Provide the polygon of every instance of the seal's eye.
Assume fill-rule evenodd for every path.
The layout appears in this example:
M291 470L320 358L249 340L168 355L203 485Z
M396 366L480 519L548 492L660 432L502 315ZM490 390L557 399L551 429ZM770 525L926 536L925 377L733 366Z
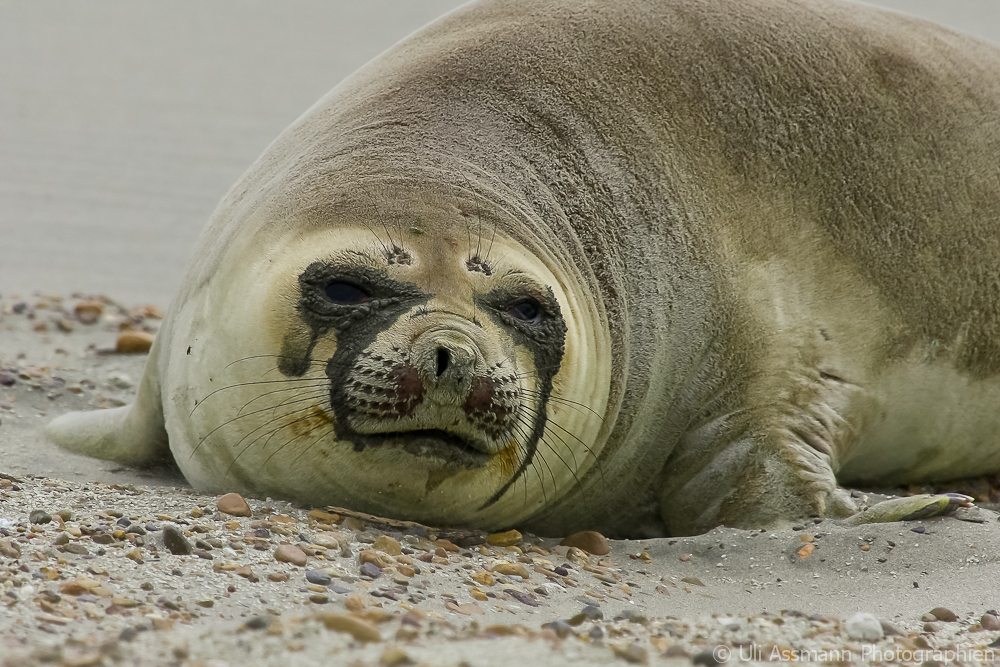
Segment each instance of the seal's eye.
M541 316L541 307L537 300L530 298L522 298L512 303L508 308L507 313L513 318L520 321L531 324L539 323Z
M370 300L370 294L362 287L352 282L343 280L336 280L327 284L324 291L327 298L331 302L338 305L356 305L364 303Z

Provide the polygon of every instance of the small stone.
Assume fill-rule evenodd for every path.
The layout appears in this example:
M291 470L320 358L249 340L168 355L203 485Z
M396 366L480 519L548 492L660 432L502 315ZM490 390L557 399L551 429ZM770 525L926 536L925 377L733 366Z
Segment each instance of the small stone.
M309 583L322 586L326 586L332 582L332 578L328 573L308 570L306 572L306 578Z
M565 537L560 544L569 547L575 547L589 554L598 555L605 555L611 552L610 544L606 537L595 531L582 531Z
M504 532L494 533L487 536L487 541L490 545L502 547L511 546L519 543L522 539L522 534L516 530L510 530Z
M0 386L10 386L14 385L17 381L17 374L7 371L0 371Z
M308 597L310 601L315 604L325 604L329 602L329 597L325 594L316 593Z
M375 540L372 546L377 550L385 553L391 556L397 556L402 553L400 543L395 539L390 536L382 535Z
M89 550L82 544L70 543L63 547L62 550L68 553L71 553L79 555L85 555L89 554Z
M169 524L164 526L162 533L164 545L173 555L189 555L193 552L193 548L180 530L174 526Z
M291 576L288 573L282 572L272 572L267 575L268 580L275 582L287 582Z
M340 522L341 518L339 515L325 512L318 509L314 509L309 512L308 517L321 523L330 524L335 524Z
M359 562L362 564L370 563L381 569L385 569L395 565L395 561L388 555L379 551L372 549L366 549L358 553Z
M855 640L874 641L882 638L884 634L881 624L878 618L872 614L864 612L858 612L846 620L845 627L849 638Z
M568 620L569 625L573 626L577 626L588 620L599 620L603 618L603 612L596 606L587 604L581 612L575 615Z
M65 522L72 520L72 512L69 510L61 510L55 513Z
M137 549L134 549L125 554L127 558L128 558L140 564L144 562L141 552ZM75 545L67 545L67 550L70 547Z
M1000 630L1000 619L996 616L990 613L985 613L980 620L980 624L983 629L989 631L995 631Z
M361 573L370 577L374 579L380 577L383 571L372 562L364 562L361 567Z
M511 588L507 588L504 592L523 604L533 607L541 606L540 603L527 593Z
M481 570L470 575L471 578L479 584L485 586L493 586L495 582L492 575L484 570Z
M321 532L314 535L311 541L314 545L328 549L335 550L339 550L341 541L336 534L329 532Z
M131 377L123 373L116 372L108 375L108 383L116 389L125 390L130 389L134 386L134 382Z
M352 612L359 613L363 611L365 606L362 599L359 595L355 594L348 597L344 602L346 608Z
M888 622L881 620L879 620L885 636L899 635L903 635L898 629Z
M923 625L923 631L927 633L933 633L937 632L945 626L940 622L934 621L936 622L928 622Z
M501 574L518 576L525 580L530 579L530 573L524 565L520 563L500 563L493 568L494 572Z
M585 566L589 564L589 558L587 552L575 547L570 547L567 551L566 556L567 560L576 565Z
M443 549L447 552L456 553L460 552L461 548L449 540L441 538L435 541L434 545Z
M73 321L66 318L61 318L56 321L56 325L58 329L64 333L72 333L75 328L75 324Z
M381 642L381 636L377 628L373 623L353 615L345 614L324 613L318 616L319 620L329 629L349 634L357 640L364 642Z
M721 664L716 655L716 651L703 651L691 657L691 661L695 665L703 667L715 667Z
M307 555L297 546L284 544L277 547L274 552L274 559L280 562L287 562L300 567L305 566L307 562Z
M557 637L562 639L568 637L572 632L572 627L564 620L559 619L557 620L543 624L542 627L550 629L554 631Z
M252 513L251 509L245 499L239 493L229 493L220 497L217 502L217 509L221 512L234 516L246 517L250 517Z
M386 647L380 658L380 664L386 667L393 667L400 665L410 664L412 661L403 649L397 646Z
M76 304L74 311L77 320L83 324L87 325L91 325L97 322L103 313L103 303L95 301L89 301Z
M634 664L648 664L648 650L637 643L623 645L613 645L610 647L615 656L628 662Z
M215 604L214 600L209 599L207 600L200 600L195 602L200 606L206 608L212 608Z
M116 352L119 354L132 354L147 353L150 349L154 339L154 335L141 331L125 331L120 334L116 343Z
M954 612L944 607L937 607L928 612L938 620L946 622L953 622L957 621L957 617Z
M255 616L245 622L245 626L249 629L254 630L259 630L267 628L270 624L273 617L265 616Z
M52 521L52 517L47 512L40 510L33 510L29 515L29 520L31 524L44 524L48 523Z

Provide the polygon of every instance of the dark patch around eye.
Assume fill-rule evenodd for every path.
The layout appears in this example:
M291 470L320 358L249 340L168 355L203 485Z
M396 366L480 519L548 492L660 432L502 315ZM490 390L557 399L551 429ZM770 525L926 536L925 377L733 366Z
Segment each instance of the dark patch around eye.
M415 284L396 281L390 278L384 270L348 262L318 261L309 265L299 277L299 299L297 311L304 326L303 331L286 334L278 367L285 376L302 376L308 369L312 352L318 339L332 331L343 333L350 331L349 335L338 335L337 351L334 357L345 369L353 365L353 358L382 332L392 326L396 319L415 305L426 303L430 296L422 292ZM331 376L335 390L337 380Z
M550 287L532 286L529 291L536 295L526 296L524 287L514 286L503 286L476 298L476 306L485 311L496 324L509 332L515 344L526 347L532 354L537 379L538 407L525 444L528 452L515 473L480 509L484 509L499 500L531 463L547 424L547 403L553 389L553 379L559 370L565 349L566 326L557 301ZM535 316L530 321L522 318L529 315Z

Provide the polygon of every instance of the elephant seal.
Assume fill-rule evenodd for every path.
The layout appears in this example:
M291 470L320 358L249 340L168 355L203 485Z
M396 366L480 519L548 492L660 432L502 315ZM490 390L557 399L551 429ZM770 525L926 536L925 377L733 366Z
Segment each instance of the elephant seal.
M488 0L463 7L403 42L336 87L277 139L224 198L200 239L190 270L156 341L134 406L60 418L49 431L67 449L136 464L170 453L195 489L282 497L431 523L561 534L590 527L614 535L692 534L723 524L752 528L855 511L840 483L893 484L963 477L1000 469L1000 50L916 19L832 0Z

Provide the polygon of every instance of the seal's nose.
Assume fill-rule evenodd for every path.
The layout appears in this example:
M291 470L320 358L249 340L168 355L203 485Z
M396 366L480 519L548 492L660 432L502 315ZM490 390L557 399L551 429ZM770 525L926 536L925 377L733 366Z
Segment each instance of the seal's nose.
M464 395L468 393L477 366L480 362L482 355L471 339L462 333L448 330L427 332L419 338L415 347L417 366L428 390L435 390L449 394Z
M436 375L440 378L446 371L450 361L451 355L447 347L439 347L437 351L437 368Z

